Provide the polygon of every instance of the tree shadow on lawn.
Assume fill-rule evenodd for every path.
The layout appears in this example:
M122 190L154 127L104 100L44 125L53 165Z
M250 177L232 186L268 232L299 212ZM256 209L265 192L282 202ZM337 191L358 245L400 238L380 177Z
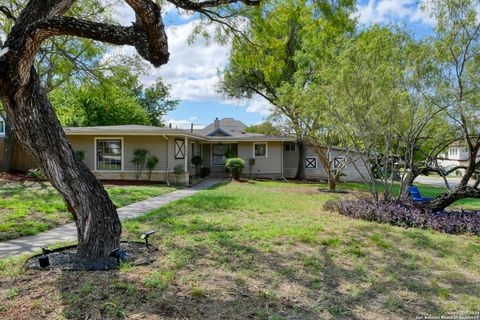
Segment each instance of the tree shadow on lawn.
M293 244L279 240L275 246L266 251L259 249L260 243L239 241L225 231L211 231L210 237L214 242L197 244L173 243L168 250L159 251L159 260L152 265L136 267L125 265L119 271L99 272L33 272L2 283L3 289L19 286L19 295L7 303L17 303L11 307L2 303L1 317L5 319L43 319L47 315L58 315L59 311L67 319L303 319L355 319L410 318L422 314L442 314L446 310L433 298L443 291L430 280L435 277L435 270L417 270L412 263L417 258L416 254L392 249L380 249L380 254L375 256L346 256L339 253L343 247L331 247L327 245ZM450 296L475 295L475 289L471 281L461 276L451 276L442 278ZM360 261L365 262L364 269L355 264ZM187 253L184 257L180 262L178 253Z

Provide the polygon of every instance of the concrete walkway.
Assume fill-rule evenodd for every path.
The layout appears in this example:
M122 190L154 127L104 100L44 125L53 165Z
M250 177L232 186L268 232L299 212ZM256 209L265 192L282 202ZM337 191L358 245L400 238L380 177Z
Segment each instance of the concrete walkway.
M0 258L21 254L28 253L40 248L60 243L76 241L77 237L75 224L71 223L53 229L43 233L33 236L22 237L17 239L0 242ZM123 207L117 210L121 221L132 218L137 217L164 206L174 201L191 196L202 190L213 186L223 180L216 179L208 179L197 184L191 187L175 191L168 193Z

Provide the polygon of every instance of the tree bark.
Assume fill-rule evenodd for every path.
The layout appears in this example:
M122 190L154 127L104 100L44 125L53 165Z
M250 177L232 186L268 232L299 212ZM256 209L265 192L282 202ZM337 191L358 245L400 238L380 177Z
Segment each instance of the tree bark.
M7 118L4 119L5 123L5 134L3 154L3 158L1 166L1 170L5 172L11 172L13 168L12 167L12 162L14 145L15 141L14 132L10 123L10 120Z
M480 198L480 190L469 186L463 186L461 185L437 197L430 201L424 203L423 206L425 208L433 211L437 211L442 210L455 202L455 201L466 198Z
M120 246L121 224L116 209L102 185L88 168L81 161L77 160L63 130L44 91L41 87L39 79L34 69L32 69L29 80L25 85L18 85L2 73L0 77L0 97L9 118L18 138L32 154L34 158L44 171L52 184L64 197L69 210L73 215L77 227L78 245L77 256L87 259L91 259L108 256L112 251Z
M328 172L328 179L329 191L335 191L336 189L336 180L335 176L332 175L331 172Z
M306 180L305 168L306 154L306 150L305 143L303 139L297 139L297 144L299 153L298 165L297 172L295 178L297 180Z

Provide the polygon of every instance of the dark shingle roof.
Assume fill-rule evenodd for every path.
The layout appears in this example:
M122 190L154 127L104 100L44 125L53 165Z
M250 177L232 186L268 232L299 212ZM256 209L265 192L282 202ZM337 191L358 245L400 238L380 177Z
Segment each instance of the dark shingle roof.
M219 127L224 131L232 136L243 136L242 132L244 132L247 127L244 123L238 120L231 118L224 118L219 120ZM202 129L194 130L194 134L195 133L202 135L207 135L211 133L216 130L215 125L215 121Z

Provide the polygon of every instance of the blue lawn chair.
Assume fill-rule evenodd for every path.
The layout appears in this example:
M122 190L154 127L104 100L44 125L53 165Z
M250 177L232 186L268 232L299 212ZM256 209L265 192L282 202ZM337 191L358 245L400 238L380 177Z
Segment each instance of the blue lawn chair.
M414 202L420 203L431 200L434 198L426 198L422 197L418 188L419 187L413 186L411 186L407 188Z

